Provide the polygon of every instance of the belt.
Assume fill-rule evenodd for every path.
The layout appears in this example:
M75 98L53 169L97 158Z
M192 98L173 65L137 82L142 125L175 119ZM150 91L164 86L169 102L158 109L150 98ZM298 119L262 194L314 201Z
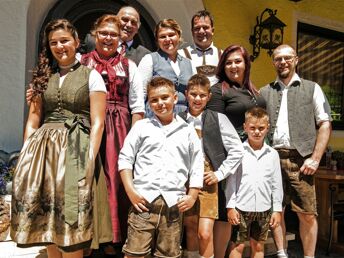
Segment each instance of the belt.
M271 209L267 210L268 211L258 212L251 212L243 211L237 208L235 209L238 210L244 217L245 215L249 217L249 219L255 220L259 220L266 217L271 214Z

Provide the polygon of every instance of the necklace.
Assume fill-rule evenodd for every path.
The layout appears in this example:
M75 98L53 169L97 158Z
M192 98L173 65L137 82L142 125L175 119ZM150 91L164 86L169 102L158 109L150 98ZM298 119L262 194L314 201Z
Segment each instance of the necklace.
M78 63L78 61L76 58L75 61L72 63L68 65L59 65L60 70L63 70L61 69L65 70L69 70L70 69Z

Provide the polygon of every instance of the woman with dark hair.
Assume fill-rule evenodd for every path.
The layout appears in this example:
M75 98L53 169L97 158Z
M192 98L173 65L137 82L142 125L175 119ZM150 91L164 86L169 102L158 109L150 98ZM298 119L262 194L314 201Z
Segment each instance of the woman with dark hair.
M225 49L219 61L217 69L217 76L220 82L211 88L212 96L208 104L208 108L221 113L226 114L229 119L237 131L243 142L246 138L245 134L243 131L244 115L247 110L255 106L257 106L265 108L266 104L264 99L259 95L258 91L250 80L250 74L251 64L250 57L247 51L244 47L237 45L231 45Z
M155 37L158 47L158 51L145 55L142 59L138 67L142 76L144 89L153 76L154 77L160 76L171 80L175 85L178 96L178 102L175 107L175 112L178 113L186 110L187 106L187 101L185 97L185 91L188 80L194 73L190 60L181 56L178 52L178 49L181 41L182 31L179 24L173 19L163 19L155 26ZM151 117L152 113L147 104L146 108L147 112L146 116Z
M250 73L251 63L249 55L247 51L244 47L237 45L230 45L223 52L217 67L217 76L220 82L211 87L211 91L212 95L207 107L212 110L226 115L234 126L242 141L245 141L247 137L243 130L243 124L245 120L245 112L252 107L257 106L264 108L266 107L265 100L260 95L250 79ZM224 257L228 241L229 241L231 227L227 219L226 204L224 189L225 184L221 183L218 188L219 212L219 220L215 222L214 233L215 257Z
M24 144L19 157L13 181L11 233L12 238L20 246L47 245L48 258L66 257L81 258L85 247L98 248L99 241L111 241L110 218L105 187L105 177L97 157L104 126L106 89L100 74L80 64L76 58L76 51L79 45L78 35L73 25L64 19L58 19L47 24L44 30L43 41L43 49L39 56L38 65L34 72L31 84L35 95L31 100L30 108L24 136Z

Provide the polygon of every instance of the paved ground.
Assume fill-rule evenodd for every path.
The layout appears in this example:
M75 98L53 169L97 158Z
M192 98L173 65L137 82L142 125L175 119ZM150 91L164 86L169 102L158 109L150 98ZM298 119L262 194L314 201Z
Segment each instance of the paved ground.
M23 249L21 248L17 248L13 242L9 241L0 242L0 258L47 258L44 248L40 247L28 248ZM289 242L289 258L303 258L302 253L302 249L300 243L295 240ZM344 258L344 255L334 254L332 252L330 256L326 256L324 250L318 249L316 253L316 258ZM95 252L92 256L94 258L104 258L103 254L100 252ZM275 258L275 256L269 256L269 258Z

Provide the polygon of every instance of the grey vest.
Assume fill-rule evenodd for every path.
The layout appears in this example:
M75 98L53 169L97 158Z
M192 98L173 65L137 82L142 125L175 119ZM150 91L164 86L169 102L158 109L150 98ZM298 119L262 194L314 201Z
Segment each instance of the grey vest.
M316 135L315 118L313 101L314 87L315 83L307 80L301 79L301 83L297 81L292 84L288 90L287 95L287 100L288 118L290 139L291 143L302 156L304 157L312 153L316 142ZM279 113L282 96L281 86L277 83L273 82L263 87L260 91L261 94L267 102L267 112L269 113L271 126L269 134L269 140L272 141Z
M219 124L218 113L214 111L210 110L204 110L202 117L202 136L204 152L209 159L214 170L214 171L218 170L218 169L226 158L227 157L227 153L223 145ZM186 121L187 112L182 112L178 114Z
M141 45L134 46L134 43L126 52L125 58L126 56L129 60L130 59L135 62L137 67L143 57L147 54L151 53L151 51L150 51Z
M185 96L185 92L188 80L193 75L191 62L189 59L185 58L178 54L177 56L177 60L180 70L179 76L176 75L169 61L167 54L160 50L158 52L154 52L150 54L152 56L153 64L153 77L161 76L170 80L174 83L178 96L178 104L182 105L187 106L187 102Z

